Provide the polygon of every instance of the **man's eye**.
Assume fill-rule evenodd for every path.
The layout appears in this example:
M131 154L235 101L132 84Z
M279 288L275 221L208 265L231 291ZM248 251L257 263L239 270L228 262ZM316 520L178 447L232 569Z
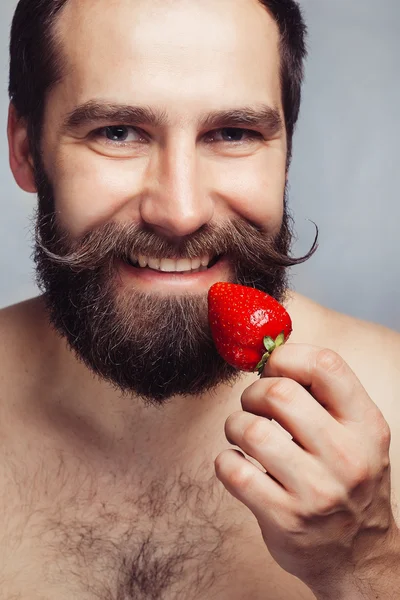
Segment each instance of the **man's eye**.
M246 129L238 128L228 127L226 128L222 128L210 133L209 136L213 141L220 142L234 142L238 143L248 141L257 138L262 138L262 134L258 132Z
M94 132L96 136L105 138L107 141L125 143L135 142L139 142L143 140L143 138L140 134L134 127L126 126L108 126Z

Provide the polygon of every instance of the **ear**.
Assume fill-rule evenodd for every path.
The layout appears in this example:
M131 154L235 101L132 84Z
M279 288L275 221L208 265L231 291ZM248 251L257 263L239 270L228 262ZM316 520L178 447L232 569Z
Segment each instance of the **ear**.
M33 161L30 151L28 139L27 126L25 120L18 117L15 107L10 102L8 117L8 121L7 132L9 148L9 163L16 182L20 188L27 192L33 193L37 191L35 183Z

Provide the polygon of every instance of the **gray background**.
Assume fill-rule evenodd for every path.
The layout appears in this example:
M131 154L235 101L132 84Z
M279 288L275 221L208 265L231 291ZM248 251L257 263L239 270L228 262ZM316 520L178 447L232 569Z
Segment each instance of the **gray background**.
M292 288L331 308L400 330L399 234L400 210L396 172L398 142L400 135L398 108L400 104L399 66L400 52L400 0L312 0L302 0L309 29L309 55L301 117L295 140L291 178L290 200L298 236L294 251L298 255L307 251L313 240L314 228L309 219L315 221L320 229L320 249L310 261L292 270ZM17 0L0 0L0 108L2 135L0 139L0 174L1 178L0 211L0 307L15 303L37 294L31 257L31 225L35 196L20 191L9 170L6 134L9 25Z

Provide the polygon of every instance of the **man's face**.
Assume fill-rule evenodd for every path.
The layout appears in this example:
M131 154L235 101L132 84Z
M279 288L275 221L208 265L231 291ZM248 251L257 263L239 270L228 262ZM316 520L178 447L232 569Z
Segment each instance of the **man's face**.
M281 98L277 26L257 0L118 0L69 0L58 21L57 34L65 63L63 79L51 90L46 103L42 140L42 159L36 163L39 198L38 231L44 247L71 260L49 259L39 242L35 251L39 278L46 291L49 310L55 327L66 337L81 360L121 391L159 402L178 394L199 394L221 383L233 382L238 374L221 360L213 346L207 323L207 291L214 282L224 280L254 285L282 300L286 282L284 272L276 258L287 253L290 240L284 209L287 149ZM199 272L161 273L154 262L144 268L136 264L138 258L144 266L146 259L185 258L185 263L160 262L159 269L196 269L200 261L221 257L211 269L204 266ZM54 210L55 220L48 218Z

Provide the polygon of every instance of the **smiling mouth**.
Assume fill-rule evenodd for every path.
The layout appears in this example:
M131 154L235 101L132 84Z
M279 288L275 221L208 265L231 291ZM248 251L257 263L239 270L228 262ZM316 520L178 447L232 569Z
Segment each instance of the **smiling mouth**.
M198 267L194 268L190 268L190 264L186 266L186 268L179 269L170 264L163 268L163 264L159 260L157 265L157 261L147 260L143 260L128 258L127 263L132 267L139 270L145 270L172 275L181 275L192 274L209 270L217 264L223 255L217 255L210 260L207 265L202 264ZM146 263L150 262L150 264Z

